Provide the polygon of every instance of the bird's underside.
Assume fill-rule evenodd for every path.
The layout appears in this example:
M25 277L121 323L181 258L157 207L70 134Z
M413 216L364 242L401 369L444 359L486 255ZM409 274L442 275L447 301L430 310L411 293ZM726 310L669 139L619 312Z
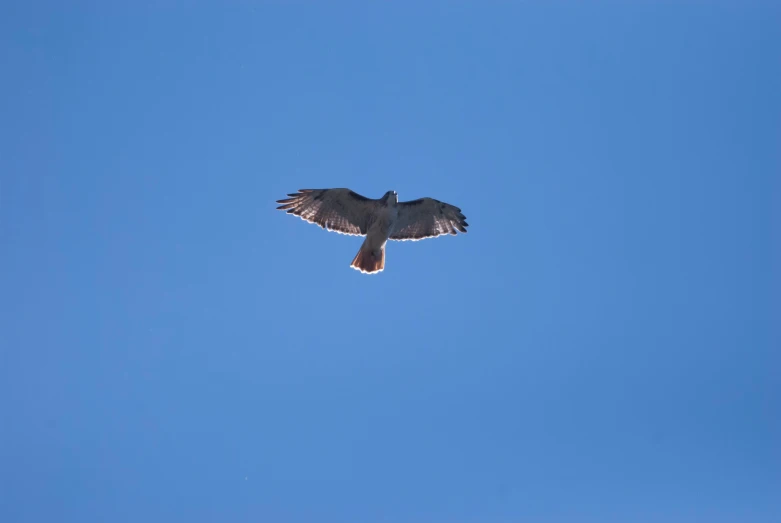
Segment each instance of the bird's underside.
M413 241L450 234L467 233L468 223L458 207L430 198L423 198L406 202L399 202L396 192L388 191L381 199L370 199L345 188L328 189L305 189L289 194L289 198L276 201L281 204L278 208L331 231L349 235L365 236L366 238L350 266L368 275L380 272L385 268L385 247L388 240Z

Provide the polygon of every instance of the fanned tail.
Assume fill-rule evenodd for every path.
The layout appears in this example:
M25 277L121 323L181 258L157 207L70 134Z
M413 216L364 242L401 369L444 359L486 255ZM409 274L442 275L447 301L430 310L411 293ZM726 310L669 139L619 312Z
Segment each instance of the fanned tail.
M362 272L362 273L373 274L380 272L385 268L385 246L379 249L374 251L364 245L362 245L352 262L350 266Z

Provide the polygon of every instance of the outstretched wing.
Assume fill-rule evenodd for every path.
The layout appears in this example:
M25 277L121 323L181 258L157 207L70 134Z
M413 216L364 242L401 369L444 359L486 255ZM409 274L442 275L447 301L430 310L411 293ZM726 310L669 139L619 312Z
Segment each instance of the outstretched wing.
M293 214L328 230L350 235L366 235L369 224L378 207L378 200L370 199L360 195L346 188L335 188L331 189L302 189L295 193L289 194L290 198L276 201L281 204L277 209L284 210L289 214Z
M430 198L422 198L416 200L398 203L398 214L390 236L390 240L417 240L435 237L446 234L456 235L458 231L466 234L468 224L466 218L458 207Z

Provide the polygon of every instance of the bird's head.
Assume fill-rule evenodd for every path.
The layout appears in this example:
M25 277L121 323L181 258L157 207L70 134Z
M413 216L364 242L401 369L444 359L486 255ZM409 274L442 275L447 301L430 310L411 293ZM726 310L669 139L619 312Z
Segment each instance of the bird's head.
M388 203L394 205L398 202L398 197L396 192L394 191L390 191L386 192L382 199L383 201Z

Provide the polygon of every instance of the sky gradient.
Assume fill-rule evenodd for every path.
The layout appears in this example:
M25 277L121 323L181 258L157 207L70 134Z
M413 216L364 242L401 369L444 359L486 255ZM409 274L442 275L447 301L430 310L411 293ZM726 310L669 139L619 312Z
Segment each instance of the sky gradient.
M781 9L770 2L557 2L441 2L384 4L279 2L185 3L162 2L5 2L0 8L0 58L2 64L0 146L0 522L56 521L411 522L781 522L781 245ZM347 187L374 199L393 189L402 201L430 196L461 207L470 225L468 235L388 245L385 272L371 277L348 268L362 240L331 233L275 210L275 200L299 188Z

